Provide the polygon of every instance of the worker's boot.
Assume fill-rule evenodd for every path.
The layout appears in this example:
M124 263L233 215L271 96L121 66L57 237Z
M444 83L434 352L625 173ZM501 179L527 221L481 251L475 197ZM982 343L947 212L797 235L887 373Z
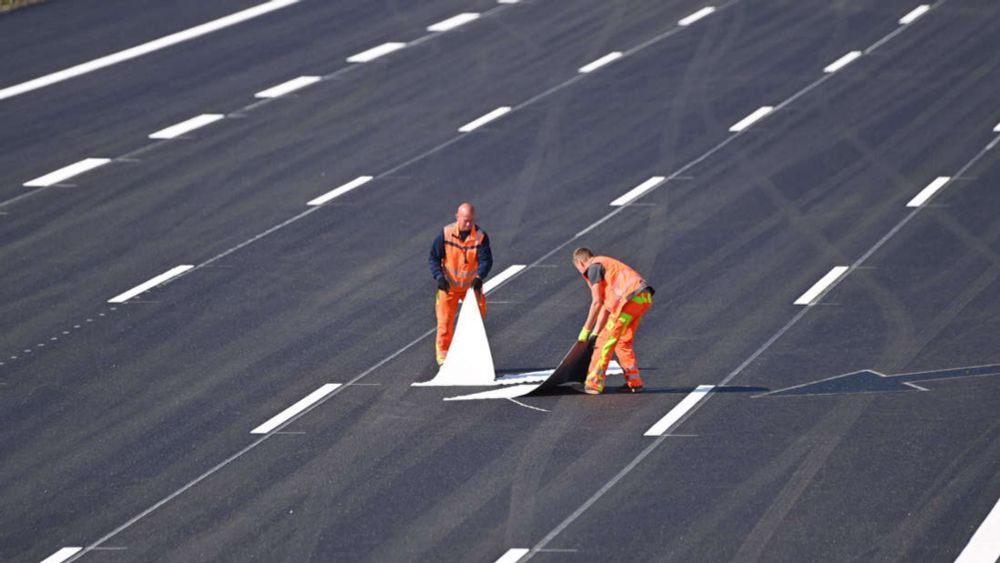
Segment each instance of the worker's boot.
M605 374L595 372L587 375L584 391L588 394L593 395L598 395L603 392L605 383Z
M633 374L626 373L625 376L626 383L618 388L618 392L633 393L640 393L644 390L643 381L637 372Z

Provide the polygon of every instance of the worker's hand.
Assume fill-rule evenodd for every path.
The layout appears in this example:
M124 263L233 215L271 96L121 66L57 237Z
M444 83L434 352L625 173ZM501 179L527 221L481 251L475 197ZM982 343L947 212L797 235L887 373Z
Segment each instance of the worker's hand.
M482 293L483 280L479 277L475 277L472 282L472 286L477 293Z
M444 275L440 276L442 277L437 278L437 284L438 290L447 292L449 289L449 285Z
M590 330L584 327L585 328L582 328L578 336L578 342L587 342L590 336Z

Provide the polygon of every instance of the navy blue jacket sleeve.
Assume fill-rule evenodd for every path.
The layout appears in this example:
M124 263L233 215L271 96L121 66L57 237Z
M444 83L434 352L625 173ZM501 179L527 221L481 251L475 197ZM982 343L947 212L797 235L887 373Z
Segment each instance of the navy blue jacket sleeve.
M492 268L493 261L489 238L487 234L483 231L483 240L478 252L478 263L477 276L481 279L485 280Z
M435 280L442 277L443 273L441 268L441 264L444 258L444 241L443 232L439 231L437 236L433 242L432 245L429 256L429 268Z

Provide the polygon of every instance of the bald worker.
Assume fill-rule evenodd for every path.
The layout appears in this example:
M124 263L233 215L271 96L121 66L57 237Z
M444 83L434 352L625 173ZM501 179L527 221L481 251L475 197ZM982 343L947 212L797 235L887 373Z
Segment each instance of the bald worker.
M444 363L454 334L454 323L459 304L470 287L474 289L479 308L484 318L486 314L486 302L481 286L492 267L492 255L488 236L475 222L475 210L472 204L465 202L458 207L454 223L444 226L433 242L429 257L429 266L432 274L437 282L436 303L435 309L437 321L436 360L439 366Z

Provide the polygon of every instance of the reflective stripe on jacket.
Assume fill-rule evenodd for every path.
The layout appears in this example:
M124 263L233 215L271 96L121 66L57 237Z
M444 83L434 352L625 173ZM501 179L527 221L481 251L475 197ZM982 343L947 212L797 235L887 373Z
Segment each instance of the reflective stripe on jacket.
M587 261L582 274L588 285L593 287L585 272L592 264L597 263L603 266L605 270L604 282L604 308L613 314L617 315L628 300L641 290L649 286L639 273L619 260L605 256L596 256Z
M478 265L478 251L483 241L484 236L474 224L464 242L460 237L456 222L443 227L444 247L444 258L442 262L442 271L450 285L465 289L469 288L477 275Z

